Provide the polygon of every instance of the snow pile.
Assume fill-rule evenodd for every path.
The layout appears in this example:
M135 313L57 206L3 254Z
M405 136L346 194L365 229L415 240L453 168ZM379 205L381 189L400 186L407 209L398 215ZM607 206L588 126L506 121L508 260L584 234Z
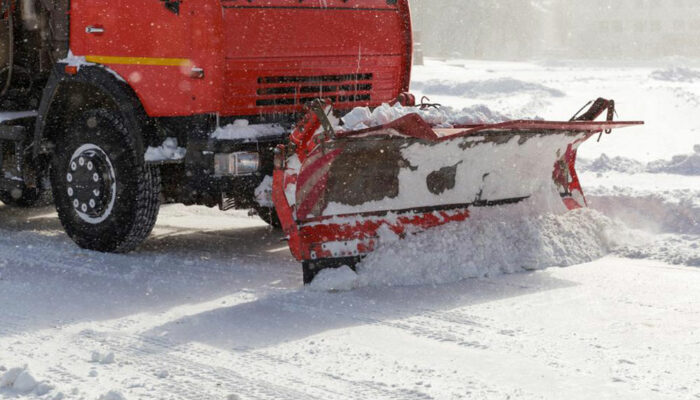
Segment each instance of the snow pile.
M115 362L115 355L113 352L103 353L99 352L101 351L93 351L91 354L91 362L95 363L106 364L111 364Z
M356 284L357 275L349 266L344 266L337 269L326 269L319 272L309 287L311 290L318 291L348 291L353 289Z
M638 259L653 259L666 262L670 264L700 267L700 236L696 235L659 235L656 239L643 244L629 244L616 249L615 253L624 257Z
M587 162L583 160L577 164L577 168L582 172L592 172L601 173L614 171L615 172L630 173L630 174L643 172L645 169L645 165L641 162L631 159L623 157L615 157L611 158L604 153L600 157L591 162Z
M102 395L97 399L99 400L125 400L125 398L121 393L117 391L112 390Z
M273 177L268 175L267 175L260 184L255 190L254 193L255 199L258 204L263 207L273 208L274 206L272 197L273 185Z
M172 138L168 137L159 147L148 147L145 156L145 160L148 162L153 162L173 160L183 160L186 154L186 149L178 146L178 142L176 138Z
M28 394L32 393L38 396L43 396L53 389L54 387L44 382L40 382L34 377L26 366L22 367L11 368L0 376L0 390L5 389L18 394Z
M672 82L692 83L700 78L700 72L692 69L681 67L671 67L666 69L653 71L650 75L652 79L661 81Z
M470 278L477 278L557 266L564 267L591 261L606 255L619 245L625 244L630 237L624 227L590 208L566 213L560 200L552 195L540 195L521 204L473 210L471 218L465 223L451 224L400 240L387 235L381 236L381 245L358 266L358 273L350 275L346 268L319 274L320 282L312 284L312 290L345 290L368 286L400 286L448 283Z
M392 106L385 103L371 111L368 107L356 107L342 118L343 125L342 129L355 131L386 124L410 114L417 114L428 124L444 128L448 128L454 125L502 122L510 118L491 110L482 104L457 110L450 107L429 107L425 109L418 107L405 107L397 103Z
M648 164L647 169L648 172L657 173L667 173L683 175L700 176L700 145L694 145L694 153L686 155L679 155L675 156L669 161L661 160L652 162Z
M663 173L692 176L700 176L700 145L694 145L694 153L673 156L671 160L659 160L650 162L646 164L639 161L623 157L609 157L605 153L593 161L580 160L576 167L582 172L593 172L597 173L616 172L631 174L636 174L645 172L652 173Z
M248 120L242 119L237 119L231 124L219 128L212 134L211 138L222 140L251 140L266 137L284 135L287 131L284 127L278 124L255 124L251 125Z

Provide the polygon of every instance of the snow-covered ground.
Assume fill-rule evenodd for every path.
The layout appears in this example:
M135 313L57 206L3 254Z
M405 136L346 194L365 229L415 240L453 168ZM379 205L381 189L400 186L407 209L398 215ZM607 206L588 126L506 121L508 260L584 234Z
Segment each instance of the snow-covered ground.
M700 74L695 70L661 65L616 67L428 60L428 65L415 70L414 89L436 101L459 109L485 103L487 110L515 117L541 117L566 120L587 101L599 96L615 98L621 119L645 119L647 126L618 131L581 147L582 181L592 209L563 214L556 206L537 207L547 215L528 212L527 204L477 212L469 227L452 227L387 245L361 265L357 276L347 270L326 274L312 287L302 288L300 268L292 259L280 235L243 211L221 212L198 207L164 206L154 234L139 251L126 255L107 255L77 249L64 234L52 209L18 210L0 206L0 398L83 399L592 399L700 399L700 182L694 147L700 143Z

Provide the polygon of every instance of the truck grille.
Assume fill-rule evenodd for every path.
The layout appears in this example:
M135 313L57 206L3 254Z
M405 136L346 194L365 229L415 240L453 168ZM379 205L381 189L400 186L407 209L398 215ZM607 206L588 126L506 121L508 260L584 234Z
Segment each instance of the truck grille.
M292 106L306 103L318 98L328 98L335 103L369 102L371 97L373 74L366 73L364 74L328 75L320 76L274 76L258 78L258 84L256 105L260 107L281 106Z

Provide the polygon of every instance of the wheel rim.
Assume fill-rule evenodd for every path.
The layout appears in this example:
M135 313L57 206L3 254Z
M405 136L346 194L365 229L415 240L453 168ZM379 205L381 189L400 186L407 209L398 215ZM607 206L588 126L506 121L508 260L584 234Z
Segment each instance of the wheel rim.
M99 146L92 144L85 144L76 150L69 161L65 180L67 194L72 207L82 221L92 224L97 224L102 222L110 216L116 199L116 180L114 168L108 156Z

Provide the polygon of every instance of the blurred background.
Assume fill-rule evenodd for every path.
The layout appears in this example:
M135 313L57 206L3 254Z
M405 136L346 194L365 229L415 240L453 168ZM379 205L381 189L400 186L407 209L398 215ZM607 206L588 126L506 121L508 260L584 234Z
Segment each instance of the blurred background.
M646 60L672 56L700 57L700 0L411 0L416 38L424 55L430 57L505 60L576 58L615 60Z

